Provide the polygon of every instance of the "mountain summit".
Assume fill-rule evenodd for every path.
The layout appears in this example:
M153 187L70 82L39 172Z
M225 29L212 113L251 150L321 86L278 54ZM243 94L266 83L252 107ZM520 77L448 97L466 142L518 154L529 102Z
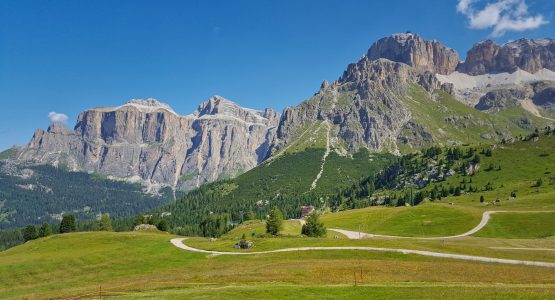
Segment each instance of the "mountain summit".
M45 131L39 128L27 146L16 150L19 160L65 166L69 169L96 172L131 181L139 181L153 190L165 185L186 191L207 182L237 175L262 163L270 156L294 149L299 152L306 147L323 147L344 156L363 148L377 152L385 151L397 153L410 152L422 147L468 143L486 143L503 138L507 139L553 123L555 106L551 97L555 91L555 43L552 39L534 40L523 39L499 46L491 41L477 43L468 53L466 61L460 62L457 52L434 40L427 40L414 33L400 33L376 41L359 61L349 64L339 79L331 83L324 81L314 96L296 106L286 108L282 115L271 109L261 111L244 108L220 96L214 96L206 100L191 114L184 116L178 114L168 105L153 99L135 99L117 107L101 107L81 112L73 131L54 123Z
M379 40L372 45L368 51L367 56L369 60L374 60L382 58L388 59L392 61L404 63L413 67L420 71L428 71L440 74L450 74L455 70L459 62L459 57L456 51L445 46L435 40L428 41L416 34L410 33L397 33Z

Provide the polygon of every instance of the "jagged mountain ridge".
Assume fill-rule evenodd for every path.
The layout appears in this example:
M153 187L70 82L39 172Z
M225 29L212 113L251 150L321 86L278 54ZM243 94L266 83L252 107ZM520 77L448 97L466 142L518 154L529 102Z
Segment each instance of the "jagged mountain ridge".
M555 79L553 68L553 40L523 40L495 47L493 42L479 42L469 51L465 62L460 62L457 52L434 40L428 41L416 34L402 33L378 40L358 62L350 64L340 78L331 84L326 81L313 97L297 106L286 108L282 115L270 109L261 112L243 108L232 102L216 96L201 104L193 114L181 117L167 105L154 100L134 100L116 108L96 108L81 113L73 131L54 123L46 131L38 129L31 141L18 155L19 160L68 166L72 170L97 172L132 181L139 181L153 188L165 185L185 190L226 177L232 177L259 165L270 155L282 150L319 123L331 124L329 137L333 148L342 155L366 148L372 151L386 151L401 152L438 143L443 144L486 141L533 129L534 125L544 125L526 111L522 111L524 121L497 117L488 117L472 107L458 104L454 99L490 112L492 106L505 107L499 97L515 97L507 89L515 89L515 84ZM544 89L533 89L527 97L541 100L545 107L552 107L552 86L547 83ZM494 50L495 57L505 57L513 55L513 59L496 59L505 63L492 64L485 52L490 49L513 49L509 51ZM517 76L506 85L507 80L498 76ZM490 73L478 75L482 69ZM514 73L500 73L509 70Z
M55 123L51 124L47 131L38 128L29 144L17 155L19 160L66 166L68 169L100 173L127 180L141 182L154 189L168 185L180 189L187 190L226 176L232 177L254 167L265 159L279 119L279 113L269 109L261 112L242 108L236 104L219 96L214 96L200 105L193 114L182 116L177 114L167 105L153 99L143 100L133 100L119 107L103 107L86 110L79 115L74 130L70 130L63 126Z
M464 73L468 65L481 60L471 56L480 51L471 50L466 62L459 62L457 52L434 41L428 41L415 34L403 33L378 40L358 62L351 64L339 79L331 84L324 82L321 89L311 98L297 106L285 108L277 133L277 143L273 148L274 153L279 152L298 137L304 128L315 122L325 121L331 123L335 146L341 152L345 144L350 152L364 146L373 151L410 151L415 148L437 144L452 144L474 142L486 142L511 136L544 125L552 120L541 115L535 102L522 101L521 116L505 115L488 116L471 107L459 105L456 100L474 106L491 90L512 88L516 84L555 79L551 70L553 58L552 40L545 40L513 43L503 47L523 47L509 54L537 61L514 65L520 60L513 59L511 68L516 79L511 81L500 78L508 73L479 75L488 77L490 82L482 87L465 87L468 81L479 84L488 80L473 80L476 76ZM529 69L535 75L517 67L533 65L543 67ZM503 72L508 68L505 64L487 71ZM543 54L536 57L532 55L539 48ZM551 95L550 90L542 91L543 95ZM530 99L538 99L534 94L530 94ZM479 43L473 47L481 47ZM472 99L466 99L469 94Z

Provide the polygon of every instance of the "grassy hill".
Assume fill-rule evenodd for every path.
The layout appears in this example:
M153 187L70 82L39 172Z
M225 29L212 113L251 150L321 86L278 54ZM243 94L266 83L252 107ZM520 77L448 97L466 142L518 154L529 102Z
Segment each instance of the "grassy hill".
M490 144L495 143L505 137L514 137L531 133L536 128L542 128L549 125L554 125L553 121L538 117L525 110L520 106L493 114L480 111L457 100L453 96L441 91L435 91L433 96L417 85L411 85L408 97L405 102L412 113L412 121L421 126L424 130L432 135L434 139L416 141L411 139L411 133L405 132L410 143L407 145L416 145L420 147L439 146L447 146L459 144L476 144L485 143ZM414 151L419 148L407 147L402 143L398 143L398 147L405 153Z
M230 297L277 298L303 297L312 298L358 298L378 297L385 298L472 299L491 296L497 299L532 298L544 299L554 296L555 275L550 268L479 263L391 253L348 251L321 251L282 253L248 256L214 256L177 249L168 242L172 235L160 233L103 233L96 232L59 235L33 241L0 253L0 297L4 299L17 298L45 299L55 297L97 297L101 286L104 297L173 299L195 297L214 299ZM361 241L284 237L262 239L272 244L319 245L375 245L386 246L390 243L407 243L407 241ZM227 251L234 251L232 245L233 239L210 242L206 239L197 238L187 242L217 247L220 242ZM470 251L481 251L491 244L470 247ZM414 243L414 248L432 247L423 243ZM440 248L462 247L448 242ZM353 273L357 276L357 287L354 287ZM527 243L536 246L541 240Z

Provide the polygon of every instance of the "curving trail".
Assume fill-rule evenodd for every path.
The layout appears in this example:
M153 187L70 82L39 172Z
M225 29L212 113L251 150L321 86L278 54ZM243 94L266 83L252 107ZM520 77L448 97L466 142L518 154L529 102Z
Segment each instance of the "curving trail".
M535 213L554 212L552 211L486 211L482 214L482 218L479 224L475 227L467 232L460 234L451 236L435 237L418 237L396 236L375 234L353 231L346 230L334 228L329 228L328 230L337 232L342 234L346 236L350 239L357 239L377 237L389 238L406 239L433 240L459 238L469 236L479 231L486 226L490 219L491 214L496 213Z
M477 256L456 254L408 249L385 248L357 246L325 247L304 247L288 248L255 252L228 252L205 250L191 247L184 244L183 242L187 238L173 238L170 242L176 247L184 250L215 255L250 255L276 253L302 251L321 251L344 250L376 251L387 252L392 252L406 254L414 254L433 257L453 259L481 262L501 263L506 264L550 267L555 268L555 263L547 262L506 259Z

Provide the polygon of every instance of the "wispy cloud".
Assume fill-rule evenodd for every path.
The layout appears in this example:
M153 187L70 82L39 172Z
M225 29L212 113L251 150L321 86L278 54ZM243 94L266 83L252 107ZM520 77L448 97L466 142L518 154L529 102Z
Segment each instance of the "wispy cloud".
M48 115L49 118L51 123L56 123L67 124L68 120L68 116L62 113L52 112L51 111Z
M523 31L537 28L549 22L541 14L533 15L530 14L525 0L499 0L480 5L485 1L477 0L459 0L457 6L457 11L465 15L468 19L470 28L477 29L485 29L492 28L491 36L500 37L509 31Z

